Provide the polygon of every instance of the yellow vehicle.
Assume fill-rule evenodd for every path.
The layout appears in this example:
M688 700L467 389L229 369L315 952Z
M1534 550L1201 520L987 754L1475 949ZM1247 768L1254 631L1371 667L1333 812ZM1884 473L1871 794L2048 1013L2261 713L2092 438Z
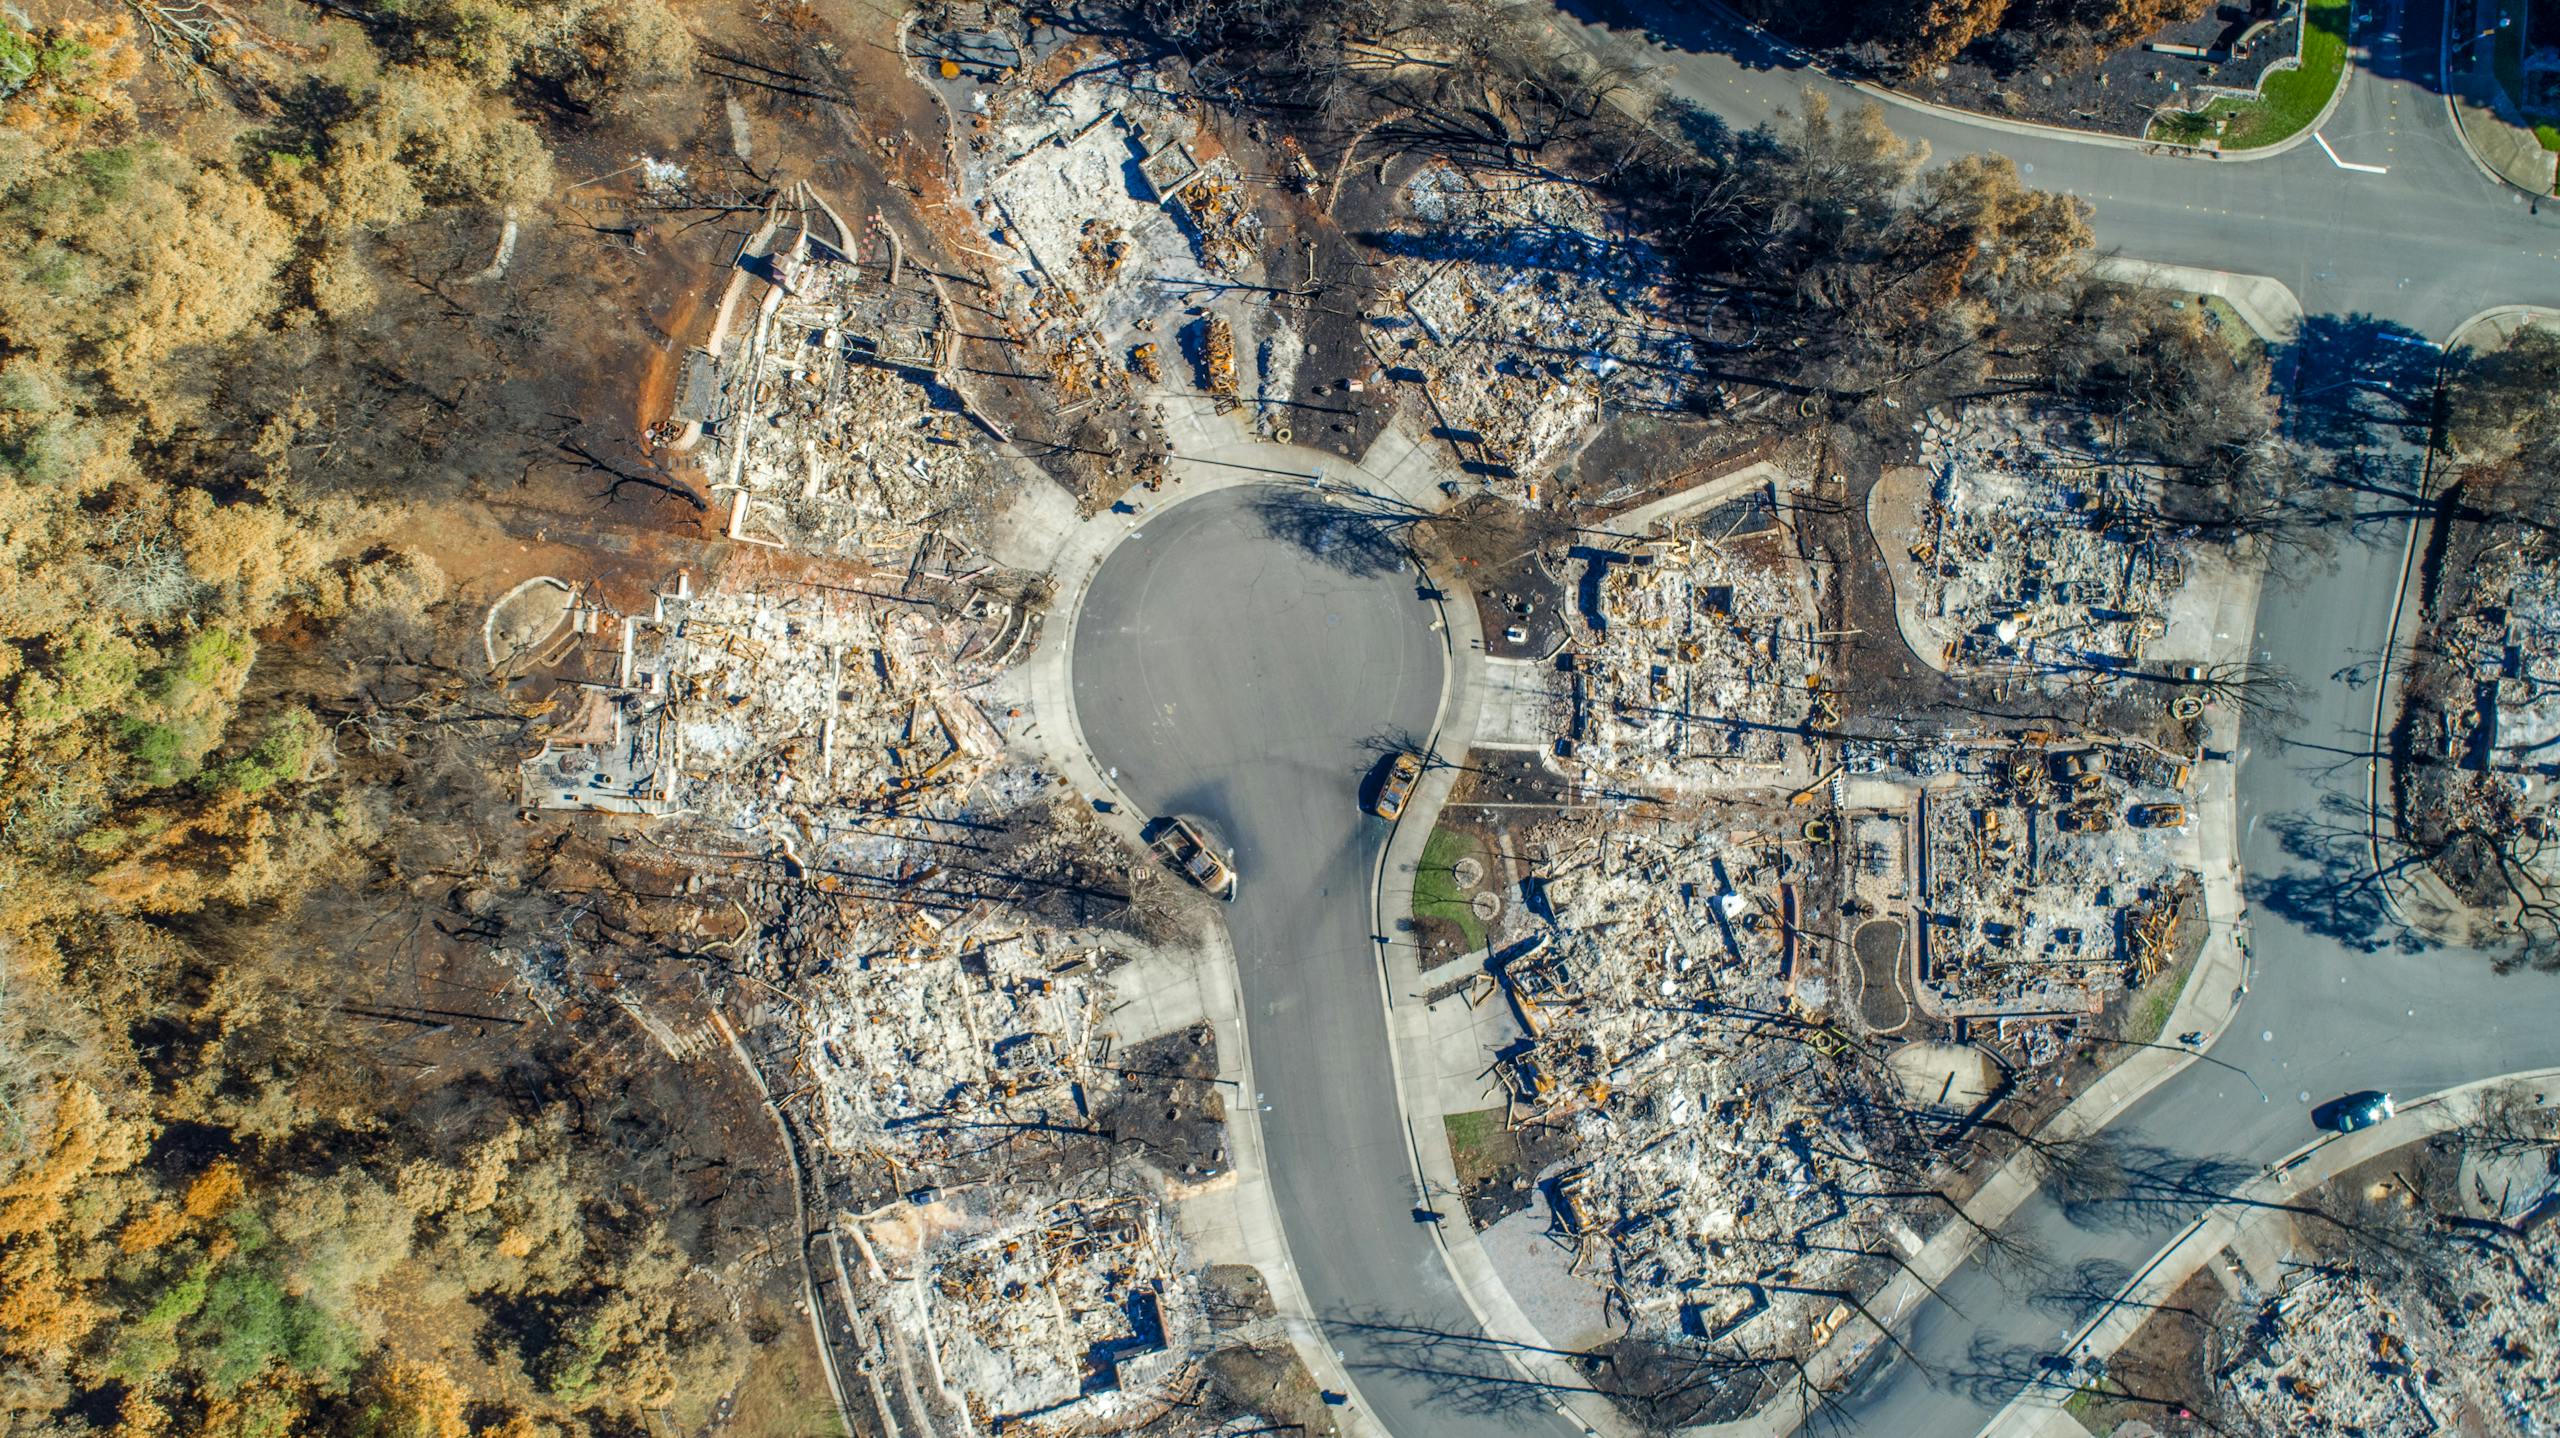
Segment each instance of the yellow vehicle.
M1399 817L1422 770L1421 759L1409 752L1399 752L1392 760L1370 808L1377 817L1391 821Z

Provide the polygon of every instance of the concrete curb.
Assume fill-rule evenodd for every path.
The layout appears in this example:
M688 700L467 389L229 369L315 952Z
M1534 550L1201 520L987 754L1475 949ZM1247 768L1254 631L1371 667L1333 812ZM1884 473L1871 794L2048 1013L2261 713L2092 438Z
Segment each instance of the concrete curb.
M2385 741L2386 732L2397 728L2403 707L2400 690L2404 677L2396 660L2399 633L2423 620L2418 611L2421 596L2411 584L2419 551L2432 543L2435 522L2432 507L2436 494L2431 481L2421 484L2420 511L2411 517L2398 582L2398 596L2382 650L2370 736L2372 758L2368 768L2368 861L2386 906L2396 921L2433 942L2460 944L2466 940L2433 919L2423 922L2404 908L2382 856L2383 792L2386 782L2393 796L2387 815L2396 839L2405 832L2397 799L2396 778ZM2517 327L2560 320L2560 310L2531 305L2501 305L2479 311L2457 326L2444 347L2448 353L2469 343L2472 329L2518 319ZM2449 888L2426 867L2397 886L2428 892L2437 908L2452 912L2462 907ZM2430 456L2425 479L2432 481L2434 465Z
M1926 100L1874 82L1840 79L1844 86L1868 98L1978 129L2167 158L2195 159L2236 158L2268 158L2298 142L2300 137L2260 150L2216 154L2194 146L2079 130L2039 122L2013 120Z
M2109 1305L2074 1334L2061 1356L2109 1356L2131 1338L2159 1304L2248 1229L2291 1216L2281 1205L2295 1195L2313 1190L2359 1164L2459 1126L2476 1113L2476 1099L2488 1089L2512 1083L2535 1084L2544 1106L2560 1098L2560 1070L2546 1068L2499 1075L2444 1089L2401 1107L2393 1119L2351 1134L2329 1134L2302 1145L2194 1221L2158 1253ZM2022 1438L2050 1431L2051 1415L2062 1412L2068 1393L2057 1397L2049 1390L2016 1398L1981 1430L1981 1438Z
M2462 115L2462 107L2455 96L2447 92L2442 97L2449 125L2456 137L2459 148L2484 178L2497 186L2536 201L2554 197L2525 186L2493 166L2479 150Z
M1456 781L1457 768L1428 769L1380 853L1373 879L1372 906L1380 996L1389 1036L1390 1059L1419 1203L1438 1209L1438 1196L1458 1194L1458 1177L1436 1097L1424 1089L1427 1061L1430 1036L1417 1020L1427 1012L1423 1005L1396 1001L1399 975L1414 962L1389 942L1388 914L1411 911L1411 877ZM1510 1294L1458 1203L1456 1211L1430 1227L1454 1286L1490 1340L1505 1347L1504 1356L1523 1376L1547 1389L1558 1413L1590 1434L1634 1438L1621 1416L1562 1359ZM1458 761L1472 745L1482 717L1482 645L1480 619L1471 596L1440 606L1449 661L1429 752L1455 747Z
M1375 478L1337 454L1255 440L1202 404L1175 405L1169 432L1193 442L1188 451L1177 445L1171 491L1146 498L1139 514L1100 513L1072 524L1046 554L1046 571L1054 583L1048 623L1031 655L1002 687L1034 720L1015 746L1029 749L1087 799L1106 798L1114 809L1095 818L1139 850L1142 812L1095 761L1072 700L1071 663L1083 592L1112 552L1147 523L1186 502L1237 488L1294 485L1318 472ZM1298 1279L1288 1239L1270 1190L1258 1109L1249 1099L1228 1107L1229 1137L1239 1189L1233 1218L1245 1249L1240 1261L1257 1261L1298 1354L1321 1385L1351 1396L1351 1404L1336 1410L1343 1431L1358 1438L1387 1438L1324 1332ZM1253 1077L1249 1031L1232 944L1221 921L1211 925L1206 962L1219 972L1203 976L1203 987L1224 1000L1227 1018L1212 1012L1222 1046L1221 1077L1233 1080L1239 1095L1258 1093ZM1306 464L1305 472L1282 469L1283 464Z
M2507 304L2489 307L2473 314L2456 326L2443 347L2449 352L2471 342L2469 332L2476 327L2498 325L2511 320L2519 320L2523 322L2508 329L2500 339L2510 338L2515 330L2530 324L2560 322L2560 308L2528 304Z
M2091 274L2121 284L2207 295L2226 301L2260 339L2272 345L2286 342L2298 329L2306 312L2290 288L2272 277L2127 258L2110 254L2092 261Z
M2229 1028L2247 991L2246 913L2237 854L2237 715L2226 715L2215 724L2207 745L2233 757L2198 764L2196 783L2211 793L2195 802L2200 874L2209 936L2162 1028L2163 1035L2198 1029L2216 1037ZM1869 1310L1897 1316L1926 1297L1921 1279L1934 1286L1968 1260L1979 1243L1977 1226L1996 1230L2032 1199L2042 1184L2032 1172L2032 1153L2023 1149L1995 1168L1963 1207L1969 1222L1952 1218L1927 1239L1893 1280L1866 1302ZM2040 1138L2069 1139L2100 1131L2160 1085L2204 1057L2199 1052L2158 1046L2141 1048L2111 1068L2044 1124ZM2255 566L2224 593L2214 615L2218 648L2244 656L2252 642L2264 566ZM1878 1334L1864 1317L1852 1320L1807 1363L1817 1383L1833 1382L1864 1361ZM1785 1433L1802 1420L1800 1397L1791 1393L1757 1415L1712 1431L1738 1437Z
M2552 197L2519 184L2491 165L2478 149L2462 119L2461 109L2450 82L2450 73L2455 0L2444 0L2441 30L2445 40L2439 50L2438 81L2437 91L2445 107L2448 121L2464 154L2486 179L2499 186L2537 200Z
M1669 523L1697 509L1711 508L1750 493L1754 489L1784 478L1784 468L1777 460L1757 460L1726 474L1671 495L1655 499L1593 522L1593 529L1641 537L1647 535L1653 525Z
M2326 126L2340 107L2359 70L2356 54L2355 28L2359 17L2357 4L2350 0L2345 54L2339 80L2323 109L2311 122L2293 136L2270 146L2235 153L2239 158L2271 158L2297 148ZM2236 157L2227 152L2225 158Z
M2371 724L2367 773L2368 861L2385 904L2394 920L2416 933L2428 934L2403 908L2382 856L2383 795L2386 785L2393 797L2388 816L2396 839L2403 833L2395 772L2385 741L2386 728L2396 728L2402 708L2400 689L2405 677L2395 659L2400 632L2418 620L2415 610L2421 597L2411 583L2422 539L2432 537L2432 455L2422 471L2418 512L2412 514L2406 532L2394 607L2381 652Z
M2013 121L1919 99L1870 82L1844 81L1859 92L1974 127L2066 142L2120 149L2151 156L2246 163L2277 158L2303 145L2334 116L2357 72L2353 34L2357 15L2351 4L2347 50L2339 78L2322 111L2294 134L2266 146L2235 150L2208 150L2202 147L2136 137L2108 135L2034 122Z

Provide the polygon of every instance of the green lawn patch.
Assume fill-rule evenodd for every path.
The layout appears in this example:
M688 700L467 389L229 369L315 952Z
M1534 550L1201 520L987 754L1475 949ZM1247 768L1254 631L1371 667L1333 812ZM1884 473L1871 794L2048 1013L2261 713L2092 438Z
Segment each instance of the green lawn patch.
M1506 1111L1502 1107L1471 1112L1446 1114L1444 1120L1451 1152L1459 1167L1464 1167L1466 1159L1481 1153L1492 1140L1506 1137L1504 1120Z
M1485 942L1484 926L1456 885L1454 870L1459 860L1472 856L1482 859L1480 846L1471 835L1443 826L1434 829L1427 842L1414 878L1413 917L1418 920L1437 919L1451 923L1460 930L1468 953L1481 949Z
M2151 138L2178 143L2197 144L2218 135L2225 150L2262 148L2295 136L2315 123L2335 92L2345 69L2351 11L2349 0L2309 0L2299 67L2267 76L2260 98L2252 100L2216 99L2201 111L2162 115L2152 127Z

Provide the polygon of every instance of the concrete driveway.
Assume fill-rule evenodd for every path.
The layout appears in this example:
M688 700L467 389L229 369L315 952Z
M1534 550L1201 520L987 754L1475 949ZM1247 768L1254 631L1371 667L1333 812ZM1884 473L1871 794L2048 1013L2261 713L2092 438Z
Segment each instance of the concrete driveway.
M2252 904L2250 993L2211 1055L2239 1069L2195 1063L2136 1104L2112 1128L2141 1172L2128 1191L2107 1202L2034 1200L2011 1221L2046 1254L2034 1275L1966 1264L1900 1328L1914 1356L1881 1364L1846 1400L1859 1432L1965 1436L2023 1388L2113 1285L2154 1253L2200 1205L2306 1138L2311 1106L2366 1086L2416 1093L2560 1060L2560 988L2543 976L2497 976L2482 956L2426 949L2399 933L2362 867L2376 696L2368 686L2396 601L2405 525L2390 522L2347 539L2333 562L2297 585L2268 584L2258 613L2255 650L2303 683L2298 718L2279 733L2255 733L2239 773L2240 855ZM2031 183L2087 197L2099 242L2139 259L2274 276L2292 289L2308 314L2295 389L2310 395L2350 370L2392 368L2411 353L2391 335L2449 339L2464 319L2499 304L2560 304L2560 220L2483 175L2460 147L2437 84L2444 7L2426 0L2359 5L2355 72L2319 135L2267 159L2202 161L1976 123L1889 101L1887 122L1939 158L1985 151L2011 156ZM1657 71L1668 92L1745 129L1798 105L1807 84L1845 105L1862 98L1750 34L1667 5L1566 0L1557 13L1561 37Z

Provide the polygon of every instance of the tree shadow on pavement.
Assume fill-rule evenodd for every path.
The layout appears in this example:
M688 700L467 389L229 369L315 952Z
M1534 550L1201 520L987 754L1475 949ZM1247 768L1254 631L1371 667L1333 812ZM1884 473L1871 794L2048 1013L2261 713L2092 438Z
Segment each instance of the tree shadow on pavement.
M2232 1201L2242 1185L2259 1172L2256 1166L2227 1156L2192 1154L2102 1131L2067 1139L2038 1141L2031 1149L2033 1170L2068 1222L2081 1229L2163 1233L2187 1222L2210 1205Z
M1986 1409L1995 1411L2031 1391L2065 1395L2076 1386L2071 1380L2072 1368L2068 1361L2049 1350L2026 1344L2006 1343L1987 1333L1974 1336L1962 1365L1940 1375L1945 1387Z
M2293 338L2273 356L2277 375L2289 377L2286 413L2296 439L2343 455L2392 437L2421 446L2435 414L2443 352L2423 334L2405 325L2364 314L2306 316Z
M2061 1321L2066 1328L2076 1328L2103 1308L2121 1297L2133 1276L2131 1268L2117 1261L2093 1257L2051 1275L2048 1281L2028 1297L2031 1305Z
M2395 914L2384 886L2406 869L2424 862L2422 856L2403 849L2376 870L2365 805L2346 796L2324 796L2318 812L2275 815L2268 823L2288 863L2281 872L2253 874L2244 885L2249 901L2288 923L2357 953L2419 953L2427 947L2425 939Z
M1327 1316L1325 1327L1343 1338L1346 1367L1358 1378L1375 1375L1419 1382L1428 1389L1433 1409L1482 1420L1554 1411L1560 1394L1598 1391L1588 1387L1566 1387L1532 1378L1511 1362L1510 1355L1544 1355L1570 1360L1574 1355L1563 1350L1533 1348L1497 1340L1479 1332L1455 1332L1431 1326L1415 1316L1371 1311Z
M1392 514L1365 512L1330 504L1314 493L1274 488L1258 493L1251 507L1268 537L1286 544L1319 563L1353 578L1377 578L1407 567L1407 555L1398 535L1399 519Z
M1325 1327L1343 1338L1347 1366L1355 1374L1418 1380L1427 1386L1433 1409L1481 1420L1518 1419L1556 1413L1565 1397L1587 1394L1606 1400L1631 1432L1654 1438L1741 1418L1782 1397L1801 1405L1809 1431L1847 1432L1837 1392L1815 1384L1802 1363L1792 1357L1754 1354L1706 1341L1639 1342L1628 1337L1588 1352L1536 1347L1432 1327L1411 1316L1371 1312L1365 1316L1328 1316ZM1531 1378L1511 1360L1516 1356L1557 1358L1572 1367L1581 1380L1567 1385ZM1579 1420L1557 1416L1556 1431L1585 1430Z
M1631 5L1622 0L1559 0L1557 9L1578 22L1637 37L1652 44L1694 54L1722 53L1748 70L1801 72L1809 68L1805 56L1742 24L1739 19L1720 7L1701 5Z

